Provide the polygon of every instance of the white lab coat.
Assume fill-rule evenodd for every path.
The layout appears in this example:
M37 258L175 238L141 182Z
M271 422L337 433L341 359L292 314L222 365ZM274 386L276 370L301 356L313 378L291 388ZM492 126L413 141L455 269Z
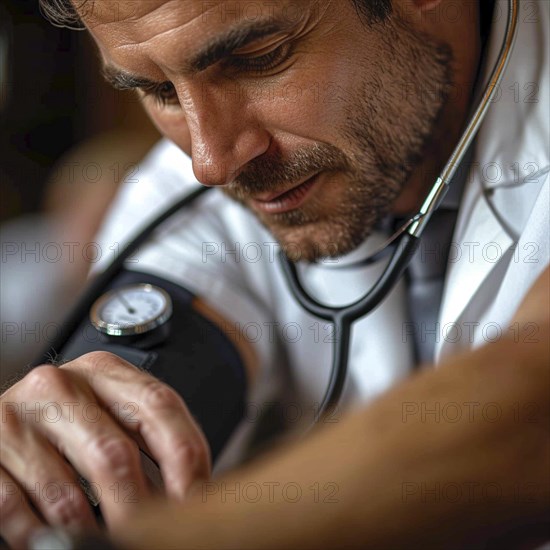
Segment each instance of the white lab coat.
M550 1L520 2L520 24L516 46L494 103L491 107L478 136L473 165L460 209L447 272L445 290L440 313L440 337L436 350L437 360L461 349L497 339L499 332L511 334L518 331L517 338L533 337L533 327L515 327L510 325L510 320L525 294L549 261L549 215L548 175L550 168ZM509 2L501 0L496 5L495 21L490 40L488 70L492 70L502 44ZM493 190L489 199L484 196L483 188Z
M531 10L522 9L517 45L497 99L482 126L459 213L440 315L440 336L436 351L438 360L461 349L477 345L513 329L509 323L520 301L549 260L548 245L549 89L548 64L550 2L530 2ZM228 319L233 332L252 341L261 367L260 377L248 396L252 407L218 464L218 472L242 459L257 416L266 402L277 399L285 403L286 420L294 419L296 428L307 425L325 390L331 361L331 332L325 324L303 312L290 295L278 264L274 260L273 238L249 212L214 189L190 210L175 215L128 264L128 268L152 273L183 285L201 296ZM344 405L364 404L408 375L413 367L412 339L404 338L405 296L403 284L399 284L377 310L354 325L348 377L343 397ZM175 199L197 187L189 158L165 140L149 155L135 175L124 184L97 239L104 254L95 269L102 269L112 258L110 251L130 240L132 235ZM333 268L365 256L385 238L377 233L350 254L336 262L305 268L304 279L311 292L326 303L342 304L360 297L376 279L380 266L348 271ZM489 70L499 50L504 29L507 1L497 2L497 20L492 31ZM509 227L505 231L480 191L487 183L495 188L491 199L493 207ZM516 256L507 251L514 240L509 233L518 239ZM518 327L519 337L528 337L532 327ZM501 170L498 178L490 170ZM532 6L539 8L534 16Z

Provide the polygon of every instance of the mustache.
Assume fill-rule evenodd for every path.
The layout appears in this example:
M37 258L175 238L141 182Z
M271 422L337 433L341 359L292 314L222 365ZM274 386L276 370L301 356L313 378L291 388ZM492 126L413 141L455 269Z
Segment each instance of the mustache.
M261 156L249 162L246 168L228 185L222 190L241 202L251 195L270 191L275 192L279 190L284 191L289 185L323 170L331 171L338 170L350 170L350 164L346 156L336 147L326 144L314 144L316 145L294 151L285 160L279 150L267 157Z

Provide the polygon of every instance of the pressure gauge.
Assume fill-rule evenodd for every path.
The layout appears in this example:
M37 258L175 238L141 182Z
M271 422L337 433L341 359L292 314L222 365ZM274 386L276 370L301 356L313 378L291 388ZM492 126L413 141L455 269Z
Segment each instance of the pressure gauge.
M131 284L107 292L97 299L90 311L90 320L94 327L100 332L113 337L135 336L148 333L166 323L172 314L172 302L167 292L160 288L150 284Z

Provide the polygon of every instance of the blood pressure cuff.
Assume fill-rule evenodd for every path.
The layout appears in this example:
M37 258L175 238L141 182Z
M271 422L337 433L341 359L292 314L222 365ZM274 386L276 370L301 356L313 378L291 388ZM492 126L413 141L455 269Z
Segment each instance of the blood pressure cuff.
M165 290L171 297L173 310L161 339L151 345L145 345L139 340L119 344L115 337L109 340L97 331L90 321L88 311L82 311L82 321L60 350L53 350L57 359L64 362L73 360L91 351L105 351L114 353L137 367L150 373L176 390L182 397L203 431L210 445L213 463L242 417L244 411L247 388L246 372L242 361L234 345L218 327L192 309L193 294L182 287L150 274L132 271L121 271L103 291L107 291L129 284L152 284Z

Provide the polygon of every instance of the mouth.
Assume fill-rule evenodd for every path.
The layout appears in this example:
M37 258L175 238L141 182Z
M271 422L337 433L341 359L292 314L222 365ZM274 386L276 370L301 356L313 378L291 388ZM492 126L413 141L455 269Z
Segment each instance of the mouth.
M317 173L301 183L297 184L290 189L281 193L272 194L266 194L253 198L252 202L255 208L260 211L269 214L276 214L286 212L297 208L306 201L313 190L318 184L320 173Z

